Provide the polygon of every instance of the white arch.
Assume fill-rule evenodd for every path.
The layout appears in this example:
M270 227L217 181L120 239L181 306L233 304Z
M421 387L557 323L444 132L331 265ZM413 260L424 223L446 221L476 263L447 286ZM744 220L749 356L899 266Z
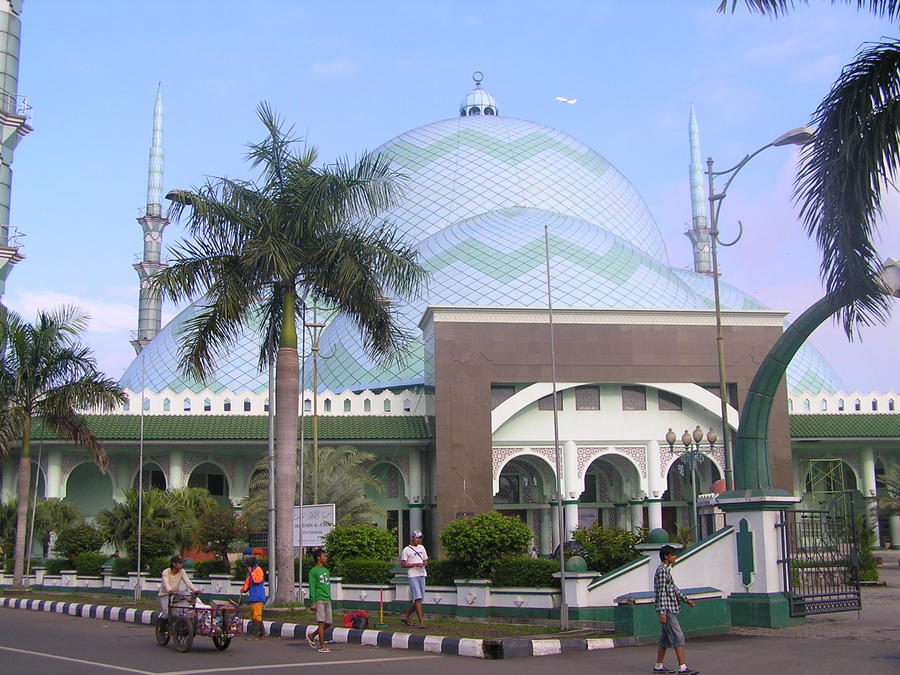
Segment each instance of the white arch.
M495 433L512 417L527 406L548 395L552 395L553 389L552 383L541 382L530 385L499 404L491 413L491 434ZM638 382L637 385L668 391L694 403L719 418L721 414L721 399L702 387L692 383L672 383ZM736 430L739 424L739 411L729 404L728 409L729 427ZM576 387L598 384L595 382L577 382L573 383L557 383L557 392Z
M492 495L499 491L499 477L506 465L513 460L525 457L534 458L541 461L534 463L535 468L541 475L546 484L547 471L552 478L552 485L556 486L556 471L552 464L543 456L537 453L533 449L525 448L520 451L505 458L497 468L496 474L492 478ZM493 451L497 451L496 447Z

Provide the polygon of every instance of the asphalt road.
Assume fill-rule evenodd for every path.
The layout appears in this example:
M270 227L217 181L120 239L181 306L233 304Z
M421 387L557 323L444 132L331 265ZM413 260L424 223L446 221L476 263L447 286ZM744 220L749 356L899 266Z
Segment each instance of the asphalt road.
M343 644L333 645L334 653L325 656L310 649L304 641L275 639L259 641L235 640L226 652L218 652L208 638L197 638L190 653L178 654L171 645L162 648L155 644L151 627L21 610L0 609L0 673L33 674L101 675L120 673L146 675L182 675L212 673L383 673L412 672L449 674L458 673L515 673L521 675L556 671L616 673L646 673L652 668L656 647L622 648L595 652L494 661ZM900 673L900 641L757 635L690 640L687 647L688 664L704 673L726 673L730 675L769 673L864 673L869 674ZM670 653L667 662L672 662L675 656Z

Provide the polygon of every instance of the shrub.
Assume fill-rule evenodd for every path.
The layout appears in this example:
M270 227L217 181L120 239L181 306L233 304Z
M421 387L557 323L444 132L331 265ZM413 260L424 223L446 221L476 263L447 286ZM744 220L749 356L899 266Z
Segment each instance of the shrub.
M200 517L197 532L197 537L203 551L214 553L223 560L227 560L228 555L232 550L236 542L242 541L247 538L247 525L237 512L229 508L215 508L205 512Z
M62 570L74 570L75 566L73 562L67 559L61 558L54 558L46 560L46 569L45 574L50 575L59 575Z
M226 574L230 573L230 566L227 560L209 560L207 561L199 561L195 563L195 577L198 579L208 579L211 574Z
M84 523L63 529L59 532L54 545L54 551L62 557L73 560L81 553L98 553L104 544L104 538L98 529L92 525Z
M469 566L458 561L446 559L436 560L429 559L427 567L427 581L428 585L439 586L454 586L454 579L468 579L472 576L469 570Z
M161 577L163 571L170 566L170 556L158 556L149 560L149 563L147 569L149 576L155 578Z
M308 581L309 570L316 564L314 559L308 555L302 558L302 575L301 577L300 564L300 560L295 557L294 564L294 569L295 579L304 583Z
M878 581L879 577L876 559L872 549L877 543L874 529L869 524L866 515L864 514L857 517L856 522L856 541L859 558L859 581Z
M342 562L340 574L343 583L358 584L388 584L392 574L393 563L388 561L365 559L347 559Z
M449 558L463 563L473 576L488 577L497 563L505 557L523 554L530 548L532 536L531 531L527 524L513 516L505 516L495 511L460 519L449 523L440 534L440 541Z
M102 566L109 556L101 553L80 553L75 560L75 569L79 575L94 576L99 576L102 571Z
M325 537L325 549L328 554L328 568L337 576L344 560L359 559L393 561L396 556L397 530L387 531L370 524L359 523L338 525Z
M558 578L554 578L553 574L560 571L560 565L557 560L543 559L534 559L524 556L516 556L503 559L496 564L491 579L494 585L498 587L535 587L539 588L560 587L560 582Z
M580 554L584 557L590 570L598 572L602 574L613 570L639 557L635 544L640 543L640 535L614 526L606 527L596 524L589 528L578 528L573 534L573 539L583 547Z
M175 539L169 530L160 525L154 524L146 524L142 527L141 536L141 565L143 570L147 571L150 560L159 557L170 557L176 550ZM129 559L135 559L137 555L137 532L126 541L125 548Z
M136 571L136 565L135 561L126 557L121 557L117 558L113 558L111 574L116 577L127 577L129 573Z

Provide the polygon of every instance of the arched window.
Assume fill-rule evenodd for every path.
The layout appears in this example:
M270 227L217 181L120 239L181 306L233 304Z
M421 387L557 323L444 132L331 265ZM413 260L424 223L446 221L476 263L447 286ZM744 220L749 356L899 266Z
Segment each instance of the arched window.
M306 398L308 399L304 399L304 412L311 412L312 410L312 403L311 399Z
M351 412L351 402L349 398L345 399L344 398L343 409L346 414L347 413Z
M809 412L811 407L810 404L810 400L808 399L804 399L803 402L803 409L805 412Z
M206 412L210 412L211 410L211 401L209 398L205 398L203 404L203 411Z
M820 410L823 411L827 411L827 400L823 398L820 403Z
M226 412L230 412L232 408L232 406L231 402L229 398L226 398L223 405L223 410Z
M878 403L876 399L873 399L871 403L871 409L873 412L878 410Z
M126 397L126 398L123 404L123 410L127 412L130 411L130 399Z
M845 404L843 399L842 398L838 400L838 411L844 411L845 407Z
M165 398L163 402L163 410L166 412L170 411L171 405L170 399L169 398Z
M895 410L895 406L894 399L889 399L888 404L888 409L889 411L893 411Z
M326 398L323 405L324 412L331 412L332 403L331 400Z
M143 401L143 410L145 411L149 411L150 409L150 399L148 398L144 398Z
M187 412L187 411L191 411L191 402L190 398L185 398L183 402L183 410Z
M855 411L861 411L861 403L860 399L855 399L854 403L854 407Z
M383 404L384 412L388 413L391 412L391 403L390 399L385 399Z
M411 412L411 403L410 399L407 398L403 400L403 408L404 412Z
M243 408L244 412L250 412L251 410L251 402L249 398L245 398L244 402L243 403Z
M789 412L793 412L793 400L789 398L788 401L788 406Z
M264 412L268 412L270 403L269 404L269 399L266 399L264 402Z
M369 399L365 399L364 402L364 412L371 412L371 400Z

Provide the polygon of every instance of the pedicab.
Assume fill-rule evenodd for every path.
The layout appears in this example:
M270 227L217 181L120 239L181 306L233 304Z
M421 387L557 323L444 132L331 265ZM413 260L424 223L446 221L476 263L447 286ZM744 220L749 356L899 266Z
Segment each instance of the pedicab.
M171 637L177 652L183 652L190 650L195 636L211 637L216 648L221 651L227 649L233 637L244 633L243 624L243 610L240 606L240 597L237 602L230 600L223 601L213 600L209 606L197 605L197 593L169 595L167 619L162 617L156 622L155 633L156 641L161 646L167 645Z

